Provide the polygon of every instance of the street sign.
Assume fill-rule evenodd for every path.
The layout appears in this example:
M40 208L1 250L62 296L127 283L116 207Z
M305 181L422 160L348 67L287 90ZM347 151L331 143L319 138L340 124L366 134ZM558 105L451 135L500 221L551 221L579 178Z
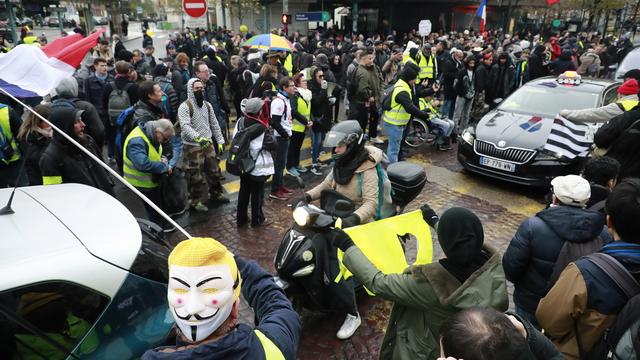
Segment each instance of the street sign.
M198 18L206 14L207 10L207 4L206 0L182 0L183 9L185 13L189 16L194 18Z
M136 9L137 14L142 14L143 12L143 8L140 6L139 5Z
M331 15L326 11L318 11L314 12L308 12L296 13L295 15L295 19L296 21L319 22L326 22L330 20L331 19Z
M429 20L422 20L419 22L418 31L421 36L427 36L431 33L432 27L431 21Z

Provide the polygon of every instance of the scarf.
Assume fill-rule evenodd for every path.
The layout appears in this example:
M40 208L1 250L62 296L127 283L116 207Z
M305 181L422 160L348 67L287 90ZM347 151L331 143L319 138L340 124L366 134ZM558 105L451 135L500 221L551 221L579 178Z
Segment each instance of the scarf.
M355 172L363 163L369 159L369 154L367 150L363 149L350 155L342 156L335 160L335 165L333 171L333 177L337 184L343 185L347 185L351 180Z
M304 100L307 102L311 101L312 95L311 91L307 89L298 87L296 89L303 99Z
M108 72L107 74L106 72L104 76L99 75L97 72L95 74L96 78L102 82L105 82L108 76Z

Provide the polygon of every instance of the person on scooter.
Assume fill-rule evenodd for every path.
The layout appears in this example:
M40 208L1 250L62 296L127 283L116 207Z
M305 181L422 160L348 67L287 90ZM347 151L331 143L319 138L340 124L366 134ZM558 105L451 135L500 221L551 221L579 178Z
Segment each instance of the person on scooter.
M365 146L364 132L356 120L347 120L334 125L326 136L323 147L333 148L333 159L335 163L332 170L321 183L305 194L305 202L310 202L319 199L323 190L332 189L352 200L356 204L356 209L353 214L343 220L343 227L349 227L375 220L377 212L381 212L381 217L387 217L393 215L393 210L389 183L382 187L386 189L380 198L379 193L379 180L377 167L383 160L383 151L373 146ZM382 205L378 202L382 198Z
M342 220L343 227L349 227L375 220L377 212L392 216L393 208L382 211L378 209L379 199L378 164L382 161L383 153L380 149L370 146L365 146L364 134L358 122L353 119L335 124L325 138L324 146L334 148L333 155L335 165L323 182L305 194L304 199L307 203L320 198L322 190L332 189L354 201L356 208L353 214ZM338 339L349 339L361 324L361 319L357 310L353 280L352 278L328 285L327 291L333 294L333 308L337 311L347 311L347 316L337 334ZM330 275L339 265L334 255L337 250L329 245L324 253L328 258L327 263L329 268L323 270ZM390 185L384 187L383 203L391 204Z
M442 324L453 315L463 310L475 307L491 307L504 312L508 307L508 298L504 272L501 265L501 255L499 251L484 242L484 233L480 219L469 210L457 207L449 209L440 218L427 204L421 208L424 221L437 229L438 241L446 257L429 264L409 266L402 274L384 274L366 257L347 234L339 229L334 229L328 236L334 245L344 252L343 263L347 268L366 288L381 298L395 302L380 351L380 359L436 359L440 353L438 334Z

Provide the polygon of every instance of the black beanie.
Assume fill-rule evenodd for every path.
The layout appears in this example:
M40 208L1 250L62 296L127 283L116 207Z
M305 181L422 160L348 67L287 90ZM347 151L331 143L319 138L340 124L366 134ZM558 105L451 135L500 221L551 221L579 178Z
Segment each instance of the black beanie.
M408 82L412 80L415 80L419 74L420 68L416 65L412 63L406 63L401 73L400 77L403 81Z
M164 63L160 63L156 65L153 70L153 75L154 77L159 76L166 76L168 72L168 68Z
M418 48L413 48L409 50L409 54L411 58L415 58L416 57L419 50Z
M636 79L640 84L640 69L634 69L627 71L623 76L623 78L631 78Z
M483 228L481 222L477 216L465 208L456 207L448 210L442 215L438 224L438 240L448 260L453 263L459 266L468 266L478 257L481 252L484 240Z

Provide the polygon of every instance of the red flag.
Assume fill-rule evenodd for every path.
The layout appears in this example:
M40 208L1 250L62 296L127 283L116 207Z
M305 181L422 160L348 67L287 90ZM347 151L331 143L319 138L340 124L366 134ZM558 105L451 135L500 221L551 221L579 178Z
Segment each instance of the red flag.
M106 31L104 28L97 31L83 39L75 42L65 47L58 52L55 57L60 61L64 62L68 64L74 68L78 67L90 49L96 46L98 39L102 33Z
M82 39L82 35L78 33L73 33L75 34L60 38L53 41L40 49L49 57L54 57L59 58L64 52L65 48Z
M547 0L547 5L550 6L554 5L555 4L560 2L560 0Z

